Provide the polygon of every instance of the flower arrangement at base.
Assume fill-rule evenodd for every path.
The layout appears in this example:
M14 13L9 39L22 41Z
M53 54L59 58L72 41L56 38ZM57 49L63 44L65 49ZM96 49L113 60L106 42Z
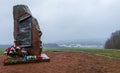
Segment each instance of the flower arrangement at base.
M31 63L38 62L42 61L42 57L40 56L27 56L25 55L24 57L20 57L16 56L18 57L13 57L7 56L4 60L3 62L5 66L6 65L16 64L27 63Z
M6 57L3 62L5 64L3 65L16 64L21 63L25 63L38 62L42 60L42 57L39 55L28 55L27 50L26 52L26 48L23 48L19 47L18 43L16 46L16 44L12 46L11 46L6 49L4 53L6 56Z
M14 57L18 56L23 57L25 55L27 55L27 52L25 48L22 48L17 45L14 45L9 47L5 50L4 54L7 56Z

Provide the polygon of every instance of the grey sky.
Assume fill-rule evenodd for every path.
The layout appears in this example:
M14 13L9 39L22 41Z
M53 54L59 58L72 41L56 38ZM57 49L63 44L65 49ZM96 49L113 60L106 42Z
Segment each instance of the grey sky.
M1 8L0 15L0 25L1 23L0 30L0 44L9 44L13 43L13 19L12 10L14 5L19 4L23 4L28 5L34 17L37 18L38 21L41 29L43 33L42 40L44 42L53 42L67 40L77 40L82 39L105 38L109 38L112 32L119 30L120 24L120 0L0 0L0 10Z

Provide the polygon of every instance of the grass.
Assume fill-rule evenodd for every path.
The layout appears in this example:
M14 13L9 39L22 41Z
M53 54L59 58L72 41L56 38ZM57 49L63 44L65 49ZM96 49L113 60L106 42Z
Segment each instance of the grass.
M94 49L90 48L92 49L88 48L46 48L42 50L45 52L47 51L48 52L56 51L54 52L61 51L66 51L79 52L87 52L88 53L101 55L110 57L115 58L119 58L120 60L120 50L114 49L99 49L95 48L97 49Z
M119 58L120 60L120 50L114 49L97 49L99 48L94 49L90 48L92 49L88 48L43 48L43 52L56 52L63 51L70 52L68 51L73 52L82 52L80 51L85 52L93 54L97 54L100 55L107 56L115 58ZM0 49L0 54L4 54L2 53L6 50L4 49Z
M1 49L0 47L0 55L4 53L5 49Z

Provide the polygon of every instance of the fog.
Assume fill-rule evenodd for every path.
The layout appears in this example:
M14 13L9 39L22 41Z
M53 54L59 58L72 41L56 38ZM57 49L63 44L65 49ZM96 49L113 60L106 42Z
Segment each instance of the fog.
M72 40L89 39L99 39L106 38L106 39L110 37L111 33L117 30L119 30L120 24L120 1L118 0L0 0L0 10L1 8L0 15L0 25L1 23L0 30L0 44L9 44L13 43L14 38L13 37L13 6L19 4L24 4L28 6L31 11L33 16L38 20L41 30L43 33L42 37L42 41L45 43L52 43L60 41Z

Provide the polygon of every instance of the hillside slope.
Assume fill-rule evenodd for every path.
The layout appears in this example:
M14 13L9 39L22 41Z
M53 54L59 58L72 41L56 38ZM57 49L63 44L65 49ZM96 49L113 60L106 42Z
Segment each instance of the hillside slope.
M7 66L3 66L1 60L3 60L4 56L2 54L0 57L0 73L119 73L120 71L120 60L107 58L99 56L87 54L88 53L74 52L46 52L46 53L51 59L51 61L49 62L34 63L28 64L11 65Z

